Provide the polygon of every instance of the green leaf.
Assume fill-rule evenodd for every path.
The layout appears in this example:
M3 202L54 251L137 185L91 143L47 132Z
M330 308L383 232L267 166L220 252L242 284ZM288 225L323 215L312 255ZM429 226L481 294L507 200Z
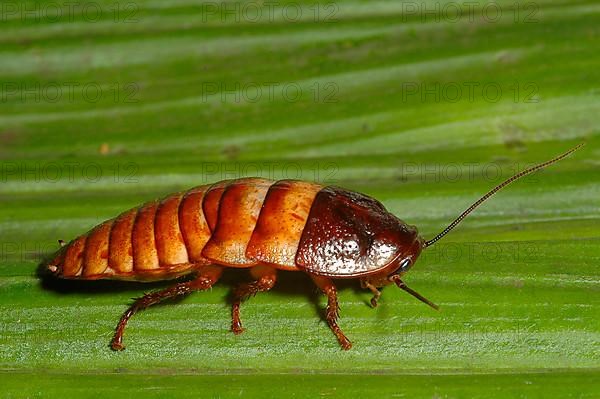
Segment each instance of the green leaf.
M453 398L494 397L593 398L600 390L600 321L598 124L600 79L599 5L594 0L483 3L368 1L254 3L114 2L101 0L84 7L63 5L57 18L56 2L6 3L0 9L0 379L4 397L180 397L348 396ZM126 350L117 354L107 347L116 323L132 298L170 283L46 282L35 273L42 260L57 249L57 239L69 240L125 209L178 190L227 178L257 175L273 179L294 178L338 185L379 198L386 207L430 239L490 188L514 173L563 152L584 140L588 145L559 164L515 183L482 206L439 243L425 251L405 281L441 307L438 313L392 286L385 289L378 309L369 308L370 295L351 280L340 281L341 326L355 346L342 352L323 319L324 301L305 274L282 272L276 288L253 298L241 307L246 332L238 337L230 333L230 288L249 278L246 271L230 269L215 288L150 309L132 318L125 335Z

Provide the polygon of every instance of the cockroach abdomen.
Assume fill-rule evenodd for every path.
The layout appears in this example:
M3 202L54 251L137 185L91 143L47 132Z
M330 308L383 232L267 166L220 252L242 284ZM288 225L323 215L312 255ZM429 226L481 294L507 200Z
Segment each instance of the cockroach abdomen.
M181 231L179 224L179 207L184 194L180 193L168 197L162 200L157 210L155 221L155 237L158 256L160 265L174 265L188 263L189 259L187 249Z
M133 226L132 237L132 241L134 264L135 271L147 271L159 268L159 262L155 239L155 228L154 224L159 202L153 201L142 206L139 210Z
M208 259L204 258L201 253L205 245L211 237L211 231L206 220L203 210L203 199L209 187L210 186L201 186L190 190L185 194L181 201L179 208L179 224L190 262L200 265L206 265L211 263Z
M205 193L203 199L202 206L202 210L206 221L211 232L214 232L218 219L218 215L220 203L221 198L227 185L232 181L230 180L225 180L216 183L209 187Z
M220 199L218 217L211 237L202 251L203 256L217 264L242 267L246 267L257 263L256 261L246 256L246 248L253 232L266 194L273 181L258 178L236 179L226 186Z
M116 218L111 231L109 241L109 267L119 274L127 274L133 272L133 252L131 236L133 225L135 221L138 210L139 209L135 208L125 212Z
M110 220L98 226L89 233L85 247L83 263L83 276L91 278L91 277L103 274L107 271L108 265L109 237L113 220Z
M246 250L246 256L260 262L296 270L295 257L303 230L315 197L323 187L317 184L294 180L280 180L271 186L266 195L257 223Z

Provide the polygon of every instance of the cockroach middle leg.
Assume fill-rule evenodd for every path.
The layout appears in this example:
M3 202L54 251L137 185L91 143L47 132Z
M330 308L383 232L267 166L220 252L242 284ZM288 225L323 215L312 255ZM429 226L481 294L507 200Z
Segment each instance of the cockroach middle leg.
M374 308L378 306L378 302L380 298L381 294L381 291L380 291L373 285L369 282L365 280L361 280L360 283L362 288L365 288L370 290L373 294L373 296L370 301L371 306Z
M232 325L231 329L233 333L237 335L242 333L244 329L241 322L240 315L240 308L241 302L258 293L268 291L275 285L277 276L275 268L260 265L253 267L250 271L251 274L256 280L249 283L244 283L237 286L234 290L233 294L232 317Z
M341 345L342 349L347 350L351 349L352 344L348 338L346 337L337 323L337 319L339 318L339 307L336 288L331 279L322 276L310 275L312 279L320 290L327 296L328 300L326 311L326 319L330 328L336 336L340 345Z
M139 311L156 304L164 300L187 294L199 290L205 290L209 288L218 281L222 273L223 268L219 266L209 265L200 269L197 277L193 280L176 284L163 290L147 294L136 300L122 316L118 324L113 338L111 342L111 348L114 350L123 350L124 346L122 342L125 328L130 318Z

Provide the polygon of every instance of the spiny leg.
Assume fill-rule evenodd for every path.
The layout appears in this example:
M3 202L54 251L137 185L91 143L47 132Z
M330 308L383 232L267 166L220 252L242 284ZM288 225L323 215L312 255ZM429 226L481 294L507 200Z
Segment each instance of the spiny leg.
M138 298L122 316L118 324L113 338L111 342L111 348L114 350L122 350L125 348L122 342L125 328L130 318L139 311L156 304L164 300L175 297L188 294L194 291L208 289L219 279L222 273L222 267L218 266L210 265L200 269L197 277L193 280L176 284L172 286L162 290L147 294L140 298Z
M313 280L320 290L327 296L328 300L326 311L326 319L330 328L336 336L336 337L343 350L349 350L352 346L350 340L346 337L337 323L337 320L339 316L339 306L337 298L337 290L331 279L322 276L310 275Z
M240 308L241 302L258 293L268 291L275 285L277 275L275 269L269 266L259 265L250 269L250 273L256 280L249 283L242 283L235 288L233 294L232 317L232 325L231 329L233 333L237 335L242 333L244 330L240 318Z
M369 282L361 279L360 283L362 288L364 288L368 289L372 292L374 296L371 298L370 302L372 307L374 308L378 306L378 300L380 299L381 293L376 287Z

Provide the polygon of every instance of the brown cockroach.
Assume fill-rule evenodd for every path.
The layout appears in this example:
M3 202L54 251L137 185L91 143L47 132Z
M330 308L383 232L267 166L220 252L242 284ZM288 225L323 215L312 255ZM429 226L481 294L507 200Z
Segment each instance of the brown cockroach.
M434 238L426 240L419 235L416 227L405 223L387 211L380 202L368 196L336 187L295 180L272 181L259 178L245 178L196 187L132 209L95 227L61 248L46 267L53 275L66 279L113 279L147 281L166 280L189 274L196 274L193 279L141 297L122 315L111 343L113 350L124 350L122 339L127 321L137 312L166 299L210 288L220 277L224 268L248 268L253 281L240 284L233 291L232 330L236 335L243 332L239 311L241 302L256 293L270 290L275 284L278 270L306 272L327 298L326 320L343 349L351 349L351 343L338 326L338 305L336 288L331 279L359 278L361 287L373 292L371 303L374 308L381 294L379 288L394 284L434 308L439 307L405 285L401 278L415 262L422 250L434 244L460 223L471 212L488 198L513 181L561 160L581 147L583 143L559 156L518 173L495 187L468 208Z

